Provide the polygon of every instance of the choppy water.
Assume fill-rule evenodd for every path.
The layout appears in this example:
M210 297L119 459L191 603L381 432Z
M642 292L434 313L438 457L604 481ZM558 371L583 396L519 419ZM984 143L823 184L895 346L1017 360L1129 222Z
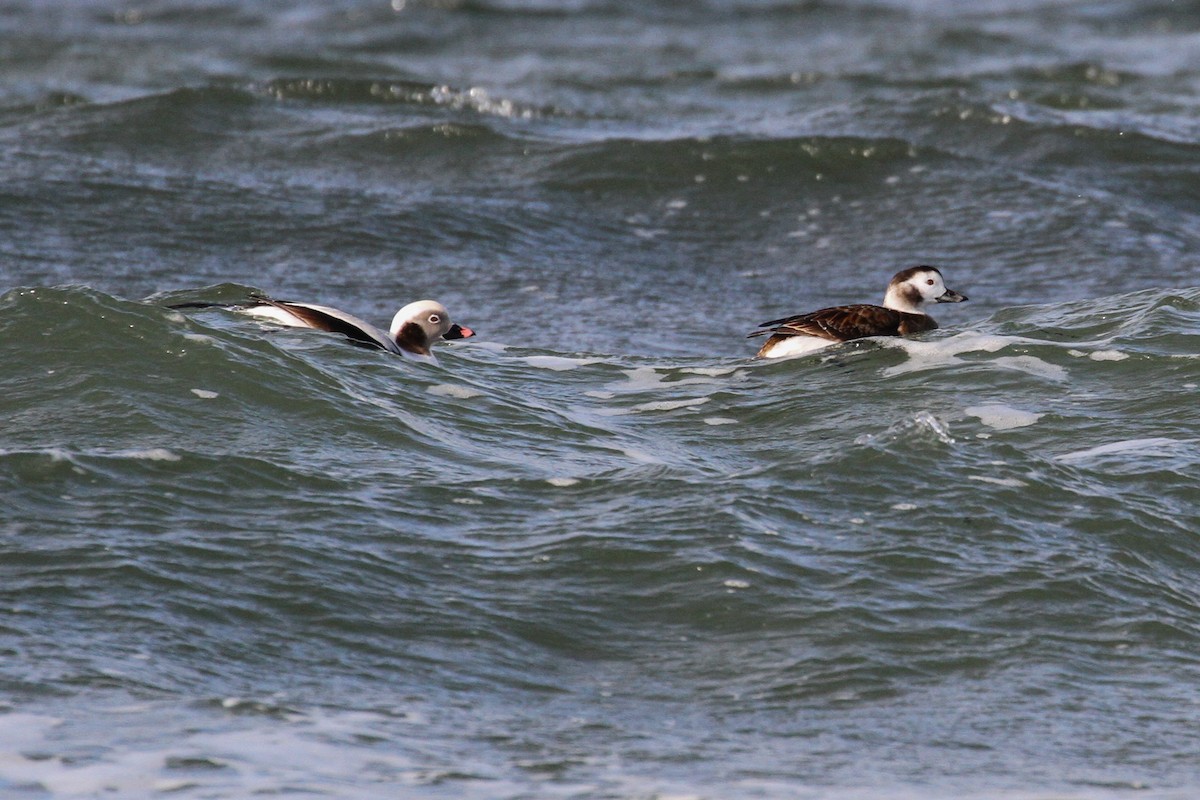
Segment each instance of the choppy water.
M7 4L0 13L0 701L0 795L18 797L242 798L260 793L352 798L1191 798L1200 788L1200 103L1200 5L1193 3L713 2L709 4L581 2ZM756 363L744 334L762 320L842 301L875 301L896 268L934 262L972 302L938 310L943 329L915 340L862 343L799 359ZM438 365L413 364L312 331L271 331L218 309L179 313L168 302L236 299L255 291L331 304L382 323L405 301L436 296L480 336L440 348Z

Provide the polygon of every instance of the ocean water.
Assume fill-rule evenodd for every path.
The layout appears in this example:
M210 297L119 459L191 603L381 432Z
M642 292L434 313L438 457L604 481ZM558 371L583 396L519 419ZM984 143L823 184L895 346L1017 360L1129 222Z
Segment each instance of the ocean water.
M713 0L695 3L539 0L163 2L8 2L0 10L0 793L2 798L398 798L1095 800L1196 797L1200 786L1200 3L1188 2ZM866 340L797 359L758 361L745 334L764 320L840 302L877 302L891 273L915 263L934 263L970 302L936 309L942 329L910 340ZM382 324L406 301L436 297L479 336L438 346L438 364L412 363L311 330L275 330L218 308L177 311L172 302L234 302L254 292L333 305Z

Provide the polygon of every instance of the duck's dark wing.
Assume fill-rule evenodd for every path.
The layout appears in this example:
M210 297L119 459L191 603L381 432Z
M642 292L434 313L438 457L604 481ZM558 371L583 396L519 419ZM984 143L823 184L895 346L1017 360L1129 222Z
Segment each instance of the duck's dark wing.
M356 342L394 352L399 352L399 348L390 335L365 321L334 308L311 304L282 301L261 297L256 299L256 305L270 306L291 316L302 326L343 335Z
M814 312L782 318L762 323L759 330L751 332L748 337L770 334L784 337L791 336L809 336L834 341L844 341L873 336L893 336L909 334L936 328L936 323L926 315L905 313L872 304L857 304L826 308Z

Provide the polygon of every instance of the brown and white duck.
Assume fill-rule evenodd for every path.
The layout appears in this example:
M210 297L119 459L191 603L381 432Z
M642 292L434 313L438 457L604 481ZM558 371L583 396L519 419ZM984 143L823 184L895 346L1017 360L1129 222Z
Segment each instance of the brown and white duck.
M933 266L919 265L900 271L891 279L882 305L858 304L831 307L761 323L759 330L749 333L748 337L771 335L755 355L762 358L771 358L809 353L836 343L876 336L904 336L936 329L938 323L925 311L928 303L965 302L967 297L946 287L940 271Z
M376 347L407 358L436 362L431 348L438 341L468 338L476 334L469 328L452 322L448 311L441 303L430 300L416 301L401 308L394 316L389 330L384 330L338 309L321 305L277 300L263 296L255 296L246 304L200 303L185 303L171 306L177 308L221 306L279 325L310 328L340 334L359 344Z

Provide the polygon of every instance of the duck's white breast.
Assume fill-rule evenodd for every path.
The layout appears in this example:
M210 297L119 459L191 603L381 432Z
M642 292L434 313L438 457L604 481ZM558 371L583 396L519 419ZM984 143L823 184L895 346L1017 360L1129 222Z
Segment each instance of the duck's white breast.
M788 337L774 344L760 357L767 358L773 358L802 355L823 349L837 342L817 337L797 335Z

